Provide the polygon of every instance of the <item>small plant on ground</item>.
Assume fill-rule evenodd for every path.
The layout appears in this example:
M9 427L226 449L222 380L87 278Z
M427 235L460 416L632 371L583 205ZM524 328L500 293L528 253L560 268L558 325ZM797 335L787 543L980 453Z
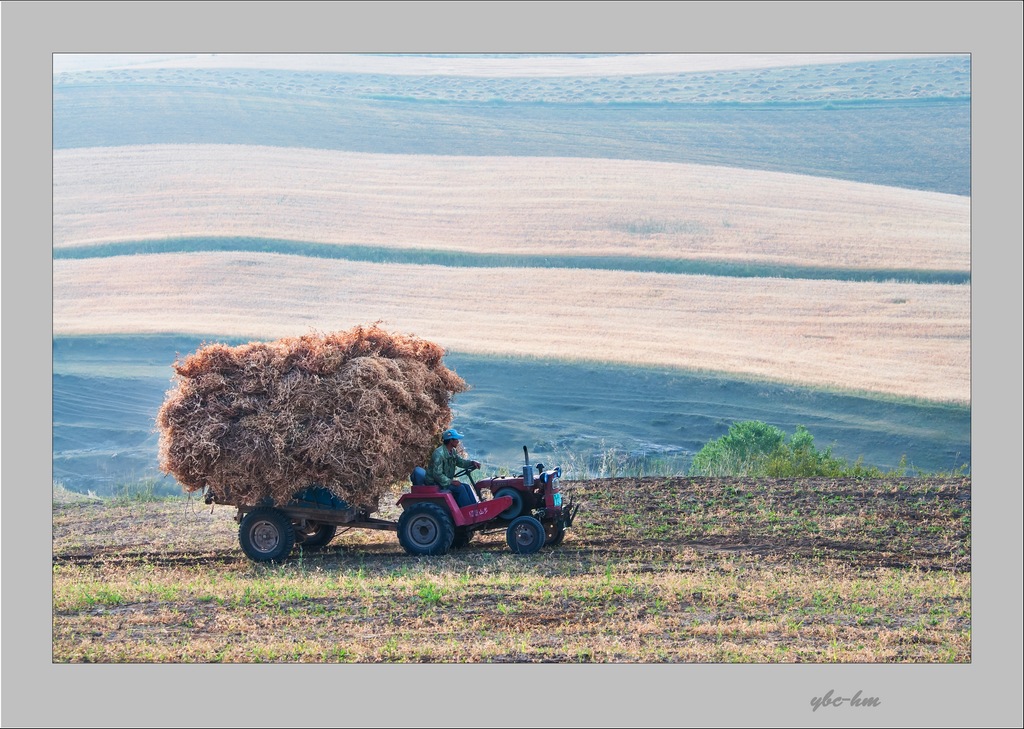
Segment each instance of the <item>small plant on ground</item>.
M176 498L182 498L183 494L180 488L177 484L168 485L155 478L147 478L139 480L125 482L118 485L113 492L112 499L120 503L161 501Z
M66 487L62 481L52 481L52 502L55 504L62 504L86 501L101 501L100 497L96 495L94 491L90 490L85 494L71 490Z

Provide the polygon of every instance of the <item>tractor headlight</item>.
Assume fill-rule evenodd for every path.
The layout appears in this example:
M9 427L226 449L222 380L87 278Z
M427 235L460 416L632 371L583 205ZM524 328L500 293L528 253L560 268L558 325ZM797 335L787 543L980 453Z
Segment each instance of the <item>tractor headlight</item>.
M555 492L553 495L553 505L556 507L562 507L562 494L559 492Z

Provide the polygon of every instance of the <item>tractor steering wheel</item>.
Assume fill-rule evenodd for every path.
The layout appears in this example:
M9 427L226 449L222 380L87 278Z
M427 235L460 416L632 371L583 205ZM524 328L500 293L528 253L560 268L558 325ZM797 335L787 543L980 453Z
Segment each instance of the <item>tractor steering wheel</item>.
M460 469L456 471L452 479L459 479L463 476L466 476L471 484L475 487L475 481L472 476L472 469Z

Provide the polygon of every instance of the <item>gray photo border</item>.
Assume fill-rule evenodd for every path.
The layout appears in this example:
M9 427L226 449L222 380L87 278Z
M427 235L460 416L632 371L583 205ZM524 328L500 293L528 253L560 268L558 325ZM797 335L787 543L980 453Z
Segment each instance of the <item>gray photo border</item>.
M445 704L465 706L472 695L501 706L499 683L550 684L518 710L474 712L470 721L489 725L648 726L815 726L820 725L1021 726L1021 584L1020 555L1021 471L1021 2L929 3L678 3L674 2L520 3L336 3L4 2L2 6L3 226L2 322L7 396L2 417L4 498L2 538L4 615L2 723L9 726L208 726L263 725L450 726L457 718L435 710ZM972 54L972 415L974 546L972 584L973 659L969 665L929 666L367 666L53 665L49 549L45 539L51 497L42 476L51 466L52 440L52 237L52 53L96 52L932 52ZM810 699L831 690L881 697L882 705L871 711L810 712ZM292 693L321 698L305 708L269 698ZM561 693L570 698L564 704L547 703Z

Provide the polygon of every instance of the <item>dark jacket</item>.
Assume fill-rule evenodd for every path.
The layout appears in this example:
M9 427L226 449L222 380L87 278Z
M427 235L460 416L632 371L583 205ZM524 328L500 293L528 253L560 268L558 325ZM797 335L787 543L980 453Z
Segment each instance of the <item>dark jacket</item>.
M430 463L426 469L427 473L426 482L444 488L450 487L455 473L459 468L470 469L473 465L473 461L465 459L454 453L450 453L447 447L443 444L433 451Z

